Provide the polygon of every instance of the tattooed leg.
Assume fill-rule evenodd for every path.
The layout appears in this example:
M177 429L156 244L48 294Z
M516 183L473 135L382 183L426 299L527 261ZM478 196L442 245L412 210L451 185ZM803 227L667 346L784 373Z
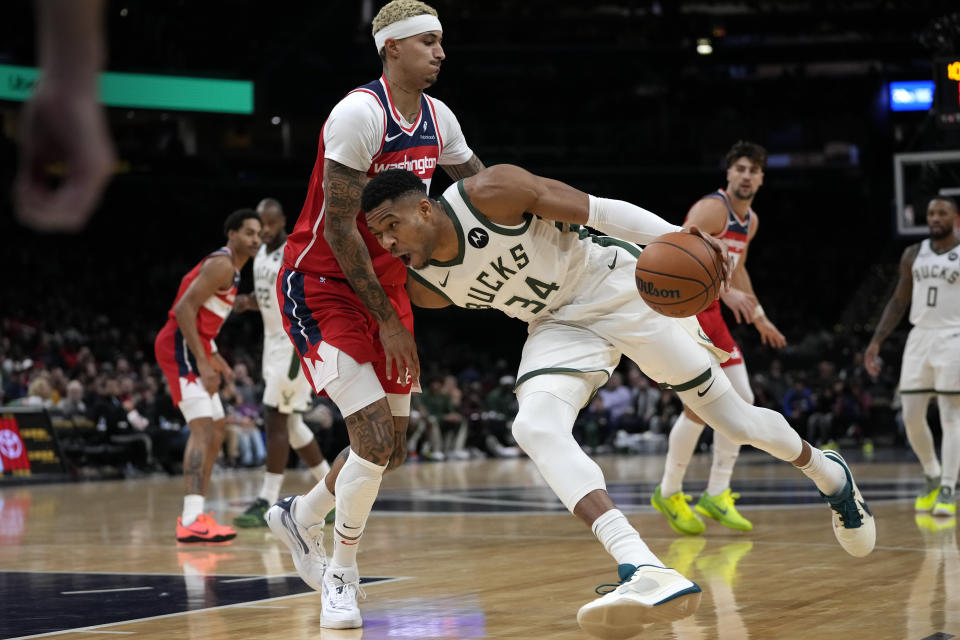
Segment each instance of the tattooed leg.
M220 421L219 437L217 437L217 430L212 418L195 418L189 422L190 434L185 448L183 462L183 472L185 484L185 493L205 495L216 456L216 451L223 440L224 422ZM213 455L208 454L213 448Z
M394 450L386 470L388 472L401 466L404 462L407 456L407 435L409 423L409 416L394 416Z
M394 422L386 397L351 414L345 418L351 447L355 454L379 466L386 466L390 461L394 448Z

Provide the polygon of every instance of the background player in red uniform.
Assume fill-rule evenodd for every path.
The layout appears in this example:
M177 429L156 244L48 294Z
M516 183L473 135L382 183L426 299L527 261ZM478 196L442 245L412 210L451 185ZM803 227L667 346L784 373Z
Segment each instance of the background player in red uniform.
M217 524L212 516L204 513L204 499L213 467L224 436L225 428L224 412L218 393L223 376L232 377L231 368L217 352L214 340L233 307L240 276L239 271L247 261L255 256L260 246L261 223L256 212L250 209L241 209L231 214L223 225L228 244L203 258L182 280L166 323L155 340L155 357L168 382L172 397L189 425L190 432L184 455L185 494L182 514L177 523L177 541L182 542L222 542L236 537L235 529Z
M694 225L726 243L734 265L730 290L721 293L721 299L730 308L738 322L751 322L760 333L763 343L775 348L786 346L786 339L765 314L755 295L745 264L749 245L757 233L759 221L751 205L762 183L767 154L762 146L750 142L738 141L727 154L727 187L707 195L694 204L687 216L685 226ZM682 480L704 426L704 422L686 407L670 431L669 446L663 477L652 498L653 505L666 516L672 528L681 533L695 535L703 532L706 524L686 505L689 498L682 493ZM713 462L707 488L696 505L696 512L717 520L729 528L747 531L752 529L752 524L737 512L734 502L738 496L730 491L730 480L740 447L715 430ZM740 396L752 405L754 398L741 350L732 337L723 318L719 302L715 301L697 317L704 331L716 346L730 353L730 359L720 365Z
M281 500L266 513L267 524L289 546L301 577L324 595L321 627L354 628L363 624L356 602L359 577L356 561L357 547L385 470L400 465L405 458L411 387L419 375L419 363L412 331L412 312L405 288L406 270L404 262L384 251L359 215L361 190L371 176L394 167L412 170L428 187L438 165L455 179L473 175L483 166L465 142L457 120L445 104L422 93L436 81L443 61L442 28L435 9L415 0L394 0L383 7L373 20L374 41L383 64L383 76L351 92L334 107L324 125L304 207L288 242L277 286L284 322L315 391L328 394L345 417L351 445L334 463L331 472L307 495ZM336 506L333 561L327 569L322 540L324 516Z

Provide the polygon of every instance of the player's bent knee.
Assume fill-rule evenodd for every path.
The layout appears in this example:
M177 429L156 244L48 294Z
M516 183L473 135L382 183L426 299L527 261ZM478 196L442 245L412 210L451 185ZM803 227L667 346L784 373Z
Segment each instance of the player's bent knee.
M305 423L300 413L293 413L287 417L286 424L286 430L290 446L296 450L300 449L308 445L314 438L314 434Z
M550 440L555 437L557 432L556 427L546 424L545 420L529 415L521 415L519 412L512 425L512 434L519 447L533 458L540 452L549 447Z

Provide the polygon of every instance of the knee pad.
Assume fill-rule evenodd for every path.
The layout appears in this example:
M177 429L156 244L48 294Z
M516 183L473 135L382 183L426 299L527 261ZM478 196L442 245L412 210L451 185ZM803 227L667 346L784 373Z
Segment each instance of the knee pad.
M337 377L325 385L324 389L339 409L344 418L367 406L372 404L385 397L386 395L371 363L360 364L344 351L337 351Z
M287 417L286 424L289 444L292 449L297 450L307 446L314 438L314 434L305 423L300 413L293 413Z
M520 408L512 426L513 435L519 445L533 460L544 479L568 510L572 511L582 498L593 491L606 488L602 472L597 464L584 453L572 436L572 429L579 407L549 391L534 391L529 387L520 394ZM587 399L591 392L587 383L581 380ZM574 402L580 398L571 398ZM561 375L556 378L569 377Z

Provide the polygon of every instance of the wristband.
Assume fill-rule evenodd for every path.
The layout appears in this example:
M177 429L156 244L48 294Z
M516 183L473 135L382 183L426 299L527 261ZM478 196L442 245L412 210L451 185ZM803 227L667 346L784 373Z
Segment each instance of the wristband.
M765 312L761 305L758 303L753 311L753 316L754 320L765 316Z

